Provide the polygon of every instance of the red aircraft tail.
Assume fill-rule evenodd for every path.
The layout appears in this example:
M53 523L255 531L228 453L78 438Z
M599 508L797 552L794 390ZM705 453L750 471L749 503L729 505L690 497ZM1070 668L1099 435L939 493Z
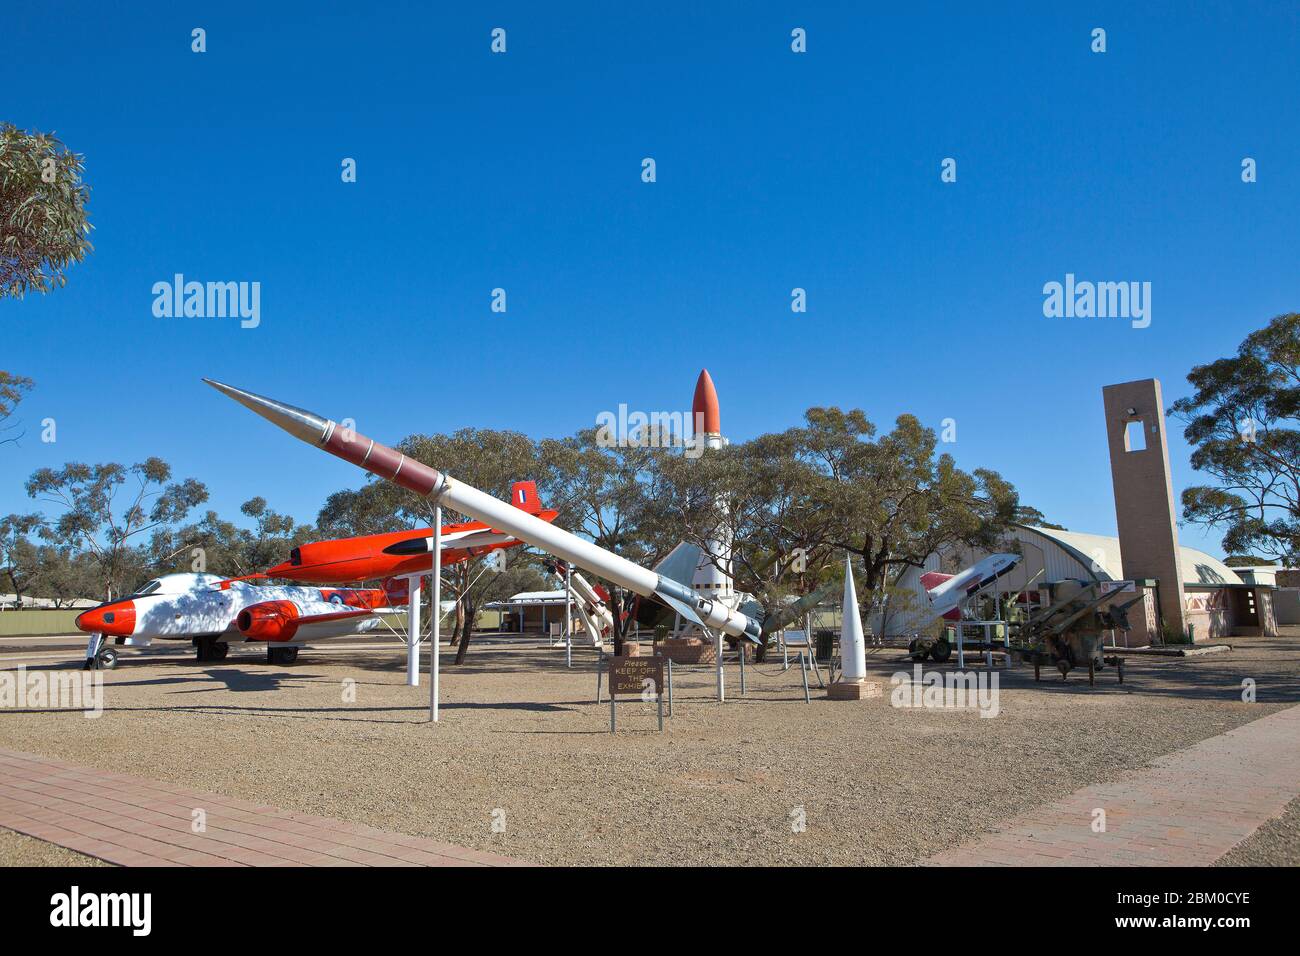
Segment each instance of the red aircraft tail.
M934 571L921 574L920 582L928 593L939 585L956 575ZM954 608L943 615L943 619L953 621L961 621L961 608Z
M406 577L390 577L383 580L381 587L388 606L393 607L407 604L410 599L410 580Z
M512 484L511 494L512 504L516 507L530 514L537 514L543 510L538 496L535 481L520 481Z

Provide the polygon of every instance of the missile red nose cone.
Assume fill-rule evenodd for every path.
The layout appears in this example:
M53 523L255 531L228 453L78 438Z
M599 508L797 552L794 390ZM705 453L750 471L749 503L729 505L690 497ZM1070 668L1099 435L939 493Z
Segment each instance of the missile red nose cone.
M699 376L695 390L692 410L697 425L702 420L702 431L706 434L721 434L719 405L715 387L707 369L703 369Z

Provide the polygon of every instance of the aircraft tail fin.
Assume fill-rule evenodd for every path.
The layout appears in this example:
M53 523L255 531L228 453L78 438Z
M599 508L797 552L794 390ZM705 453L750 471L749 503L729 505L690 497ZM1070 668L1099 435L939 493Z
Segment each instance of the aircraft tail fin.
M516 507L530 514L537 514L543 510L538 494L535 481L519 481L512 484L511 493L511 503Z
M382 589L388 606L398 606L408 604L410 599L410 580L406 577L390 577L383 580Z

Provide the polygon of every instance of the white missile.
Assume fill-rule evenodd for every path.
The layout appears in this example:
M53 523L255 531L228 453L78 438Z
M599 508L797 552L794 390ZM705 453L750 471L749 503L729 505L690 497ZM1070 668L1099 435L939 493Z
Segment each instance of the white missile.
M842 663L842 681L857 681L865 678L865 642L851 562L846 555L840 648Z
M460 512L645 597L658 597L689 621L759 643L761 628L757 621L718 602L695 594L690 586L658 574L411 458L322 416L228 385L204 378L204 382L302 440L446 507Z

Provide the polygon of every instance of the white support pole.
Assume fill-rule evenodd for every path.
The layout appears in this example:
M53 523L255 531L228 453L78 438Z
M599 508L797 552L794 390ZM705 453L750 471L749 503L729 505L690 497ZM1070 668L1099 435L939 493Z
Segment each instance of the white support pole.
M725 702L725 686L723 657L724 643L723 631L720 629L715 630L716 638L716 657L717 679L717 694L719 703Z
M574 600L571 581L572 573L571 565L566 562L565 577L565 614L564 625L566 648L566 667L572 667L572 608Z
M419 667L419 651L421 640L420 605L421 576L411 576L406 579L408 583L408 632L407 639L408 653L407 686L418 687L420 682Z
M434 531L434 543L432 569L433 576L432 585L431 635L430 640L431 662L430 666L431 674L430 721L436 723L439 719L439 707L441 592L441 574L442 540L441 534L442 510L439 506L435 511L433 527ZM466 621L466 628L472 627L472 621ZM467 639L463 634L461 640Z

